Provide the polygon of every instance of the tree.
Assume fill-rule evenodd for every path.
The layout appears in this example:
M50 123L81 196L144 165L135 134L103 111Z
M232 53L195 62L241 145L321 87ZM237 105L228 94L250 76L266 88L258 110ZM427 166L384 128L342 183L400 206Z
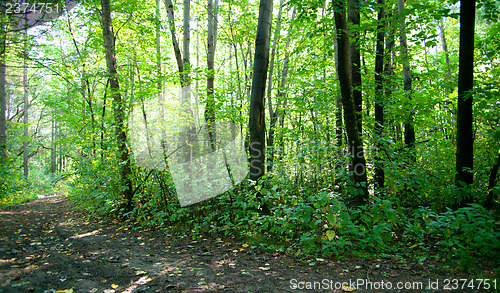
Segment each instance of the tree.
M360 23L360 11L359 13L360 1L358 0L348 0L348 22L352 24L353 29L350 30L350 47L351 69L352 75L353 97L355 105L358 131L361 135L362 132L362 86L361 63L361 59L359 47L359 36L358 32Z
M183 70L181 74L182 76L182 93L180 109L180 114L183 125L181 133L181 143L186 145L181 150L185 161L190 161L192 157L192 150L193 152L192 142L196 136L196 130L194 126L194 122L193 115L190 103L191 103L191 86L192 82L190 74L191 69L190 58L190 0L184 0L183 5ZM188 165L186 165L186 171L190 171Z
M180 75L181 79L181 84L182 82L182 73L184 69L181 52L180 53L180 48L178 43L175 30L174 11L173 5L171 0L165 0L165 5L167 14L168 24L170 29L172 41L174 49L175 57Z
M271 23L273 4L273 0L260 0L258 25L255 43L255 52L252 83L251 94L249 120L250 144L250 179L256 182L264 175L265 171L264 167L265 151L265 134L266 130L265 119L265 102L264 98L265 94L267 71L268 71Z
M205 118L206 122L207 122L212 149L215 150L215 143L216 139L215 130L215 108L214 85L214 74L215 76L214 66L216 45L217 29L218 0L215 1L215 5L213 4L213 0L208 0L207 12L208 22L208 29L207 52L207 68L208 72L207 81L207 94L205 114Z
M473 131L473 96L472 96L474 72L474 37L475 15L475 0L461 0L460 15L460 38L459 61L458 86L457 136L456 163L456 171L455 184L458 186L469 186L473 184L473 146L474 142ZM459 206L463 206L471 201L471 198L456 199Z
M369 195L367 185L366 160L365 159L363 145L358 128L357 122L355 105L353 97L350 57L350 49L345 9L344 4L340 1L335 1L336 5L334 15L337 33L338 53L338 68L340 88L341 91L345 125L347 133L349 149L352 161L349 169L352 174L353 180L359 190L354 196L352 204L356 206L362 205L368 201Z
M380 154L383 147L382 140L384 125L384 98L383 87L384 55L384 35L385 23L384 25L385 17L385 0L378 0L376 4L380 5L378 16L378 18L375 64L375 81L376 85L375 92L375 133L378 139L377 148L378 148L377 155L375 159L375 171L374 180L378 189L382 189L384 185L385 176L379 154Z
M180 77L180 82L182 89L182 93L180 109L180 114L182 126L182 130L180 134L180 139L182 159L187 162L191 160L191 154L192 150L191 143L196 135L196 130L194 126L193 114L190 105L191 96L190 89L192 81L190 75L190 31L190 0L184 0L183 5L183 47L182 56L176 36L174 17L174 8L171 0L165 0L165 4L171 35L176 60ZM185 164L186 170L189 173L188 164Z
M115 133L118 146L121 181L121 185L123 189L122 193L124 197L126 210L131 210L132 206L133 190L132 174L130 158L130 154L127 145L127 129L124 104L122 100L117 72L115 50L115 38L112 23L111 15L110 0L101 0L102 16L102 27L106 62L110 92L113 99L114 118L115 128Z
M57 124L56 117L52 117L51 130L51 154L50 163L51 161L50 167L51 165L50 170L51 173L55 173L57 170L57 165L56 156L57 158L56 145L55 141L57 138ZM55 116L53 112L51 116Z
M398 9L400 20L401 29L400 34L400 41L401 51L403 62L404 92L410 102L412 98L412 79L409 64L410 61L408 53L406 31L405 19L404 12L404 0L398 0ZM410 110L408 115L405 120L404 131L405 135L405 139L404 139L406 147L410 148L410 160L415 162L415 157L413 151L413 147L415 143L415 133L413 121L413 110Z
M271 151L273 153L273 147L274 129L276 125L277 119L277 112L273 111L272 99L273 77L274 66L281 27L281 19L283 7L283 0L280 1L274 36L273 45L271 52L271 57L269 65L269 69L267 85L267 98L270 121L268 137L267 142L267 146ZM273 154L271 154L267 157L267 164L268 172L271 172L272 168Z
M270 148L270 153L268 161L268 171L271 171L274 158L275 150L275 136L276 128L279 119L281 128L283 128L284 120L284 109L286 106L286 100L283 102L286 93L285 89L289 68L290 51L287 51L283 60L283 68L282 68L280 84L278 90L278 100L276 105L276 109L273 110L271 96L271 78L268 82L268 98L270 117L270 123L267 143L267 147ZM293 7L292 15L290 21L290 25L288 31L288 35L285 48L289 48L291 41L291 33L295 16L296 6ZM280 151L283 151L283 144L282 139L279 141L280 145ZM276 28L276 36L275 40L277 44L277 35L279 30ZM270 74L272 74L270 69Z
M29 172L29 164L28 141L29 136L28 131L28 121L29 123L28 116L29 103L28 82L28 66L27 62L28 58L28 48L27 50L28 43L28 39L27 28L25 28L24 33L24 38L25 36L24 42L23 53L24 51L23 58L24 56L23 63L23 87L24 91L23 126L24 130L23 145L23 160L24 176L26 181L28 180Z
M4 11L5 7L2 5L0 5L0 160L6 158L7 131L6 118L6 110L7 106L6 95L6 63L5 65L6 57L6 40L7 36L6 29L6 16Z

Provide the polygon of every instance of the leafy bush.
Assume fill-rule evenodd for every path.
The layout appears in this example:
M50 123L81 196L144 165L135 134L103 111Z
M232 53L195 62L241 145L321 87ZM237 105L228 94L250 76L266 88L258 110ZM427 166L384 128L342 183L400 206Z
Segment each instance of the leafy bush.
M404 234L415 241L423 241L437 244L453 254L458 255L463 253L468 254L472 254L483 257L491 257L491 253L500 249L500 240L499 223L496 222L493 214L476 203L467 207L461 208L455 211L448 208L445 212L437 213L426 207L419 208L413 213L414 219L407 224L407 229Z
M120 195L120 189L118 185L119 179L117 164L113 159L100 160L94 157L80 158L76 165L78 171L74 176L73 180L70 181L71 187L69 196L77 205L93 212L103 215L108 215L117 214L117 209L122 199Z

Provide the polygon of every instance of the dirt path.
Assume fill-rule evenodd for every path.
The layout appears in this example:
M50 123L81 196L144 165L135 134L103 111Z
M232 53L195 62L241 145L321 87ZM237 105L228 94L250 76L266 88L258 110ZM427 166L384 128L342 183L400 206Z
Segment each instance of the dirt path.
M406 282L422 282L423 289L417 291L425 293L430 280L438 280L441 289L445 278L460 278L465 276L445 272L431 264L420 265L416 262L402 261L396 258L375 260L317 260L313 263L301 262L289 256L279 254L259 253L252 251L245 244L211 239L196 241L186 238L173 237L162 231L149 232L128 230L116 224L90 219L80 212L73 211L71 205L62 196L50 196L0 211L0 292L54 292L60 290L79 292L290 292L339 292L352 290L366 292L388 292L380 289L390 281L394 289L400 281L402 286L409 286ZM366 285L359 286L361 281L369 281L380 290L366 290ZM316 290L299 290L315 286ZM410 292L407 290L393 290L393 292ZM459 293L466 290L453 290Z

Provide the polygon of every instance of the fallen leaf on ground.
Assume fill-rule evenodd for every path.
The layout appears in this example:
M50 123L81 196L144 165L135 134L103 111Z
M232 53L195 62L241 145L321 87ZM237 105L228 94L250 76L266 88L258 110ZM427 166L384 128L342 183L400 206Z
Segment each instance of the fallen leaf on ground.
M143 276L145 277L142 277L134 283L137 284L141 284L139 285L145 284L152 280L152 279L147 276Z

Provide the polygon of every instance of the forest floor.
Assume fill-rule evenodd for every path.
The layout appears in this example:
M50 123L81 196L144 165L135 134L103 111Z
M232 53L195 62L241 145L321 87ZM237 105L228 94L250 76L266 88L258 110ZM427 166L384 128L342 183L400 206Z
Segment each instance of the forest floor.
M366 292L386 292L390 284L394 289L398 286L415 286L423 288L419 290L388 290L394 292L445 292L446 279L470 279L474 276L444 266L436 261L422 261L402 259L395 257L383 259L366 259L346 257L339 259L316 259L312 261L302 261L290 255L252 250L247 244L228 239L204 239L195 241L188 237L183 238L172 236L163 230L137 231L116 222L89 217L84 212L75 210L69 201L59 195L52 195L0 211L0 292L96 292L100 293L125 292L325 292L359 291ZM491 268L481 268L479 274L484 277L495 275ZM465 287L454 292L478 291ZM438 290L428 289L430 284L433 289L437 284Z

